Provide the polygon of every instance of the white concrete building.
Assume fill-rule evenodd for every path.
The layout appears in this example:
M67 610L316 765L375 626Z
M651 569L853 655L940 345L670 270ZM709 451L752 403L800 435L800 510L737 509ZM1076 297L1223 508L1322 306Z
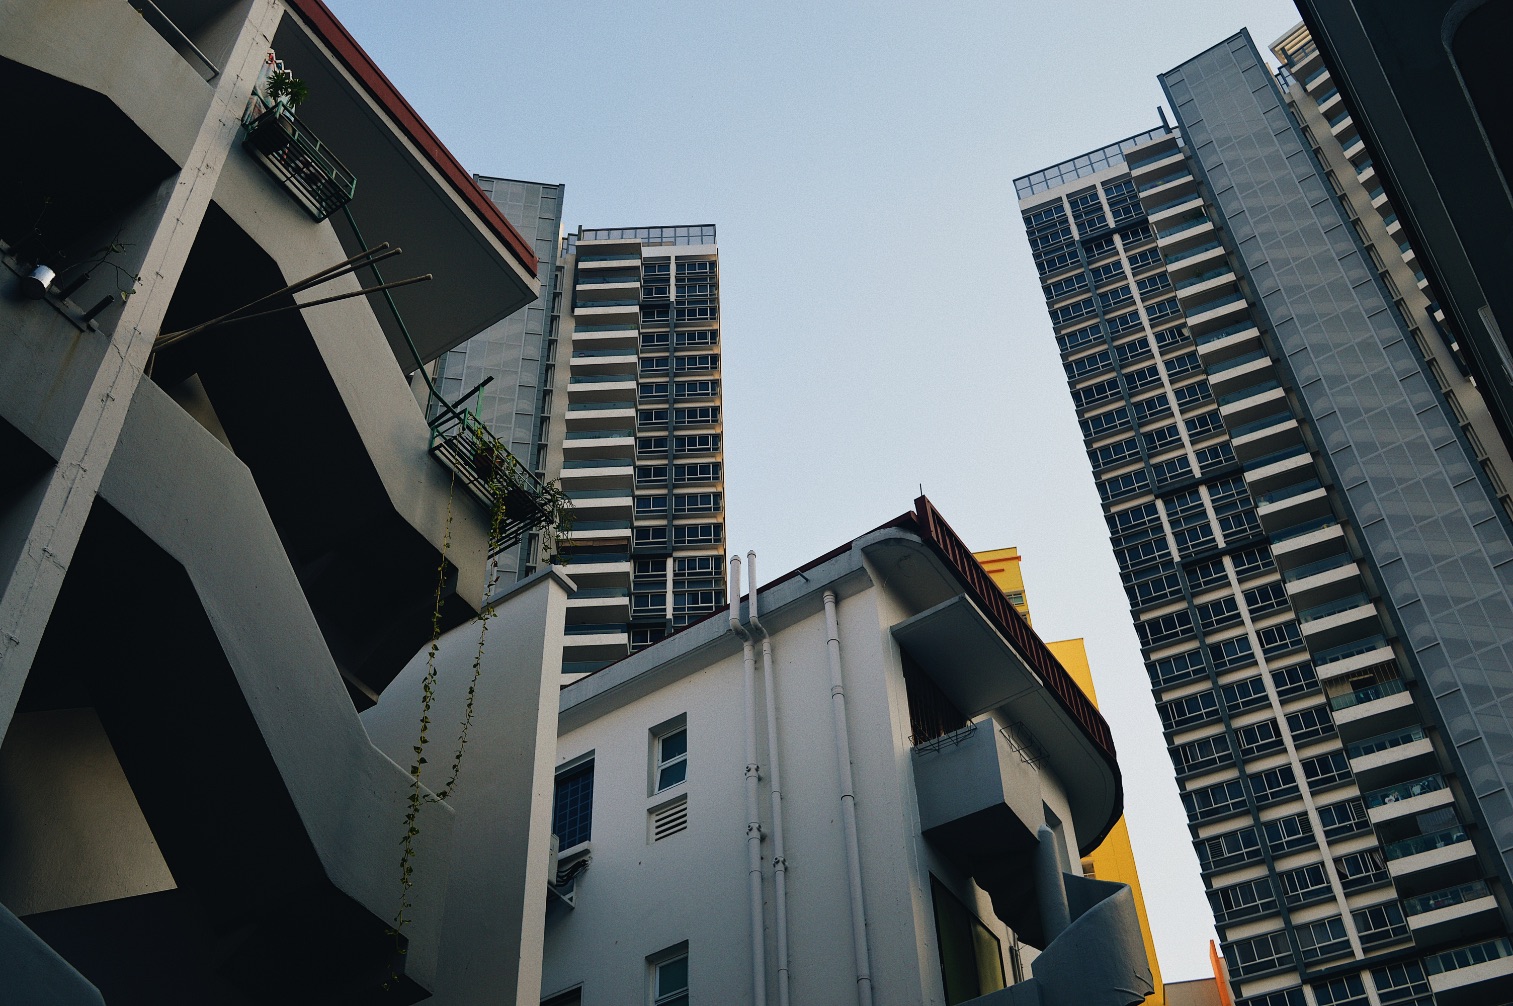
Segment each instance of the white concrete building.
M916 509L773 582L737 605L562 689L554 829L558 847L546 923L543 999L550 1004L691 1003L1139 1003L1152 988L1129 888L1082 878L1075 864L1120 817L1122 784L1106 723L923 496Z

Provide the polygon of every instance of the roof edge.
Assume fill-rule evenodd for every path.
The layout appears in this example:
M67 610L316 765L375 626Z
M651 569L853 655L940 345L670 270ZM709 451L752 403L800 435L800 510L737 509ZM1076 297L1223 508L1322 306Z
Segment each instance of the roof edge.
M388 113L396 124L452 186L458 195L476 212L530 274L539 278L539 261L531 246L491 200L482 192L473 179L353 37L321 0L283 0L286 4L335 55L375 101Z

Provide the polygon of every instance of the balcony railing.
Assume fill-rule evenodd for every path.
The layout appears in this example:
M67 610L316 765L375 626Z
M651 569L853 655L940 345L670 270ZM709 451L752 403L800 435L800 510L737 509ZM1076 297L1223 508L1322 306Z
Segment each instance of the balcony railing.
M590 440L631 438L634 434L631 429L612 429L605 430L569 431L564 434L564 440Z
M1328 617L1349 610L1371 604L1370 598L1362 591L1346 597L1336 599L1313 606L1298 612L1297 616L1298 622L1308 622ZM1327 663L1327 660L1317 660L1321 663ZM1369 648L1358 652L1367 652Z
M432 408L430 451L491 513L489 550L492 556L518 543L529 530L549 529L558 534L565 534L571 527L572 502L554 485L546 484L523 465L474 413L433 399Z
M1317 478L1311 478L1256 497L1257 506L1265 506L1306 494L1323 488ZM1291 412L1274 415L1259 421L1260 425L1245 424L1254 428L1251 432L1276 425L1285 419L1292 419ZM1244 435L1237 432L1244 427L1231 431L1232 436Z
M1226 264L1210 269L1191 277L1186 278L1175 284L1177 290L1184 290L1226 275L1233 275L1233 270ZM1197 308L1191 313L1196 313L1202 309Z
M1386 639L1382 636L1377 635L1365 640L1359 640L1313 653L1315 666L1322 666L1388 646Z
M1217 401L1220 406L1224 406L1263 394L1267 392L1280 389L1278 382L1272 378L1225 394L1218 397Z
M321 221L346 205L355 196L356 178L285 104L271 103L258 92L253 92L243 119L244 146L253 153L268 172L304 207L314 220Z
M1448 785L1443 776L1436 773L1421 778L1393 785L1369 792L1362 796L1367 807L1374 808L1434 792L1444 790Z
M1280 425L1294 418L1290 411L1285 409L1247 423L1232 427L1228 431L1231 438L1236 439L1249 434Z
M1381 734L1349 745L1346 750L1347 756L1352 759L1363 757L1426 739L1422 726L1415 725Z
M1191 248L1171 253L1163 253L1168 266L1192 258L1221 247L1220 241L1211 241Z
M1418 915L1492 896L1485 881L1478 880L1450 888L1404 899L1402 903L1405 915Z
M1282 580L1290 583L1296 579L1302 579L1345 566L1350 566L1357 559L1348 552L1342 552L1338 555L1331 555L1327 558L1288 570L1282 575Z
M1212 224L1210 218L1204 214L1193 219L1173 226L1161 226L1159 237L1168 238L1204 225Z
M1451 828L1390 843L1383 847L1385 858L1391 861L1451 846L1468 840L1468 835L1462 826L1457 826Z
M1246 472L1253 473L1264 467L1297 457L1304 456L1310 453L1308 447L1302 443L1276 451L1246 462Z
M1500 938L1494 940L1428 956L1424 960L1424 967L1427 974L1434 975L1493 961L1513 955L1513 946L1507 938Z
M1210 375L1217 375L1250 363L1262 360L1270 360L1269 354L1264 350L1256 350L1213 364L1208 367ZM1204 306L1188 312L1190 316L1202 310L1206 310L1209 305ZM1224 303L1230 303L1240 298L1228 298Z
M1404 692L1406 686L1399 678L1381 682L1347 693L1330 697L1329 703L1332 710L1337 711Z

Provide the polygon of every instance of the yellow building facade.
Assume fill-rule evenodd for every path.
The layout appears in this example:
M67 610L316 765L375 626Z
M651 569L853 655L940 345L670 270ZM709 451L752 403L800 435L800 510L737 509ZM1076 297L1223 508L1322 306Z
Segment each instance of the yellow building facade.
M1165 993L1134 856L1125 820L1122 816L1099 847L1082 860L1084 875L1098 879L1125 883L1132 889L1156 992L1146 1002L1165 1006ZM977 559L1017 611L1029 622L1031 617L1021 568L1021 558L1017 548L1011 547L975 553ZM1076 638L1046 643L1053 654L1096 706L1097 698L1083 639Z

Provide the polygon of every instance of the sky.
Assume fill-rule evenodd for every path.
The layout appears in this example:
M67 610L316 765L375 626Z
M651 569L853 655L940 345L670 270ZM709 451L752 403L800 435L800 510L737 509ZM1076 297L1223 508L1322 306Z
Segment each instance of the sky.
M1213 927L1181 805L1013 192L1012 179L1158 125L1159 74L1247 26L1262 49L1300 20L1288 0L986 2L650 3L326 0L331 8L459 160L474 173L564 184L567 228L716 223L720 250L729 547L757 550L768 580L911 508L920 486L973 549L1018 545L1037 629L1045 639L1085 637L1099 697L1119 750L1129 825L1162 970L1167 981L1206 976Z

